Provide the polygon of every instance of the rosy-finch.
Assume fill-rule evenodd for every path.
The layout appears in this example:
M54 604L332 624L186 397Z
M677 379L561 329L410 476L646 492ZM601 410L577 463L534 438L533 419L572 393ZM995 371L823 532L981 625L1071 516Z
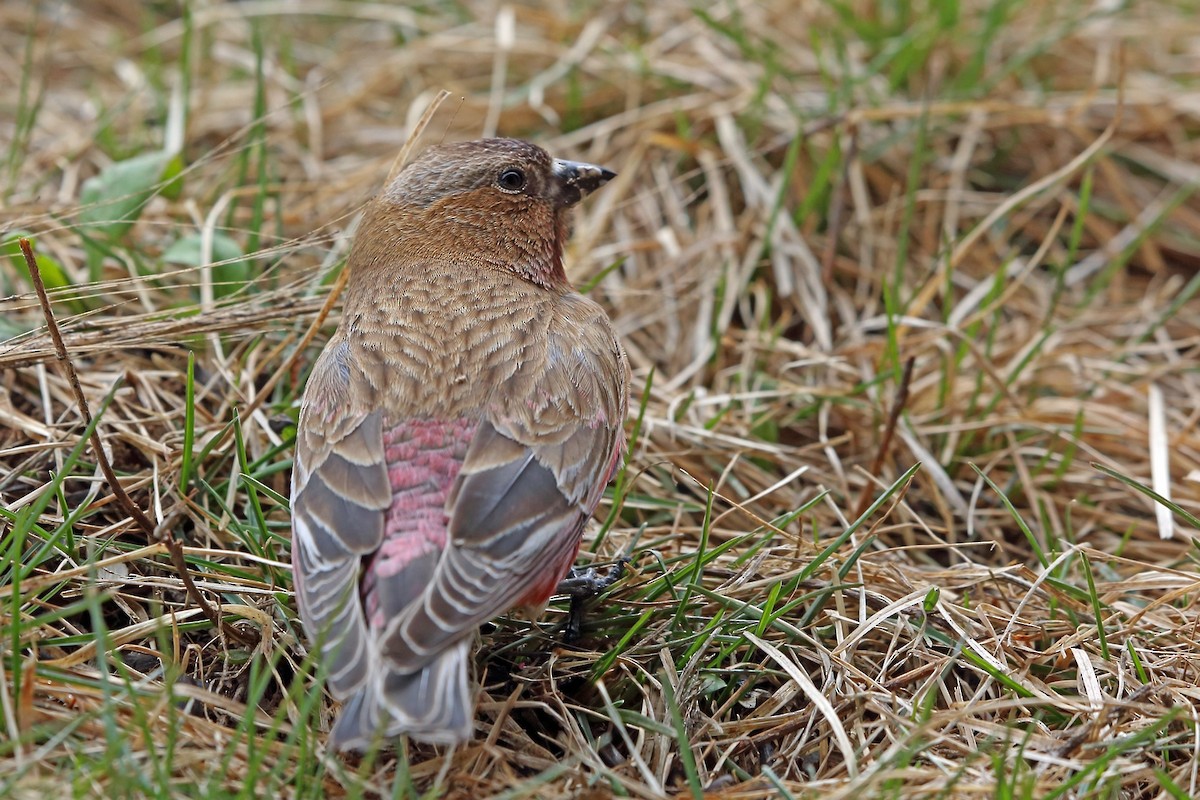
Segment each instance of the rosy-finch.
M517 140L493 139L437 146L421 154L369 205L351 251L342 322L315 364L302 403L292 484L293 562L301 618L327 665L329 688L345 704L329 738L338 749L366 748L375 737L405 733L423 741L450 743L469 739L474 729L474 688L468 674L476 626L517 606L543 606L572 565L585 527L623 452L629 378L627 358L604 311L569 285L562 262L572 206L615 175L597 166L554 159L537 146Z

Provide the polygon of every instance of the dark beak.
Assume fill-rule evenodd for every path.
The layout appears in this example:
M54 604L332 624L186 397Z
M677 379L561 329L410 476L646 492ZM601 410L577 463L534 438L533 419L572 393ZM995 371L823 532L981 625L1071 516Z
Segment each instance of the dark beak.
M553 164L554 175L559 179L562 190L561 195L564 205L569 206L574 204L615 177L616 173L606 168L586 163L554 159Z

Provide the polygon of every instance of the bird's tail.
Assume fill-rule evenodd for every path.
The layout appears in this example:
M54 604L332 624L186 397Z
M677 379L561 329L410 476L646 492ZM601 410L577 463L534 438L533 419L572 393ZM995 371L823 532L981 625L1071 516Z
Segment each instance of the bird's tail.
M468 679L469 637L451 646L435 660L417 672L404 674L387 666L385 658L373 660L371 678L345 702L329 736L329 746L336 749L366 751L378 739L406 734L425 743L454 744L470 740L474 727L474 698Z

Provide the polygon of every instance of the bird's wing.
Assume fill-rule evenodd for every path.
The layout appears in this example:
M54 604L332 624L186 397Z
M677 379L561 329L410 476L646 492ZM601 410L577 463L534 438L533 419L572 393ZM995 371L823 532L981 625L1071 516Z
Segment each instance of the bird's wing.
M548 345L534 375L522 369L498 393L496 403L485 409L445 505L449 516L447 546L427 588L405 613L387 622L382 653L399 670L416 670L477 625L518 605L545 602L574 561L584 526L598 502L623 450L628 374L624 353L598 307L586 302L585 310L592 312L566 335L551 330Z
M306 391L298 432L292 484L292 498L294 586L302 616L311 636L319 642L329 670L329 685L335 696L345 697L367 680L368 632L358 591L361 558L377 550L383 539L385 513L392 499L383 446L382 413L370 411L351 397L347 347L335 340L327 347L315 365Z

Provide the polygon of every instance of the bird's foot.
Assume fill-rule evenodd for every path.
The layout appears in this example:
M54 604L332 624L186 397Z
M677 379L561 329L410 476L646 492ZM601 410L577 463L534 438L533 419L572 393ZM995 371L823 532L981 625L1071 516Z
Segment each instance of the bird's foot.
M568 595L571 601L567 622L564 631L564 640L569 643L577 640L581 637L584 607L586 600L603 592L616 583L622 576L629 559L622 556L603 574L592 566L582 569L572 568L567 577L558 585L556 593Z
M621 557L603 574L594 567L589 567L582 569L573 567L568 574L559 584L555 593L569 596L573 599L577 597L584 599L594 596L604 591L616 583L623 574L624 568L630 559Z

